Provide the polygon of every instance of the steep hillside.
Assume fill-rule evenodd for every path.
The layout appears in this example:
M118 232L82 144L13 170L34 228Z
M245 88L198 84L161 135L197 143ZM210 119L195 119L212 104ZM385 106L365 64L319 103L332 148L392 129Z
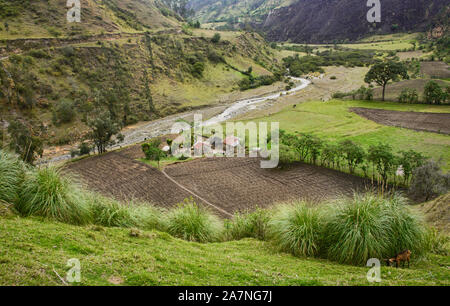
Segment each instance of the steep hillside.
M431 1L417 0L408 1L396 0L388 0L382 1L381 12L382 23L370 24L365 17L369 9L366 5L366 1L352 0L301 0L288 7L272 11L260 28L267 33L269 39L280 41L290 40L296 42L332 42L341 40L356 40L369 34L398 32L428 30L432 23L434 17L442 13L442 9L449 3L445 0L435 0Z
M206 23L213 23L208 26L230 28L251 26L266 33L269 40L278 41L307 42L314 43L326 42L331 43L337 41L356 40L371 34L390 33L412 31L424 31L436 28L439 33L446 30L442 27L443 21L448 20L448 0L414 0L410 1L394 0L385 0L381 2L382 23L372 24L368 22L366 16L369 9L366 5L366 1L354 0L253 0L244 1L222 0L191 0L190 5L196 12L197 18Z
M269 12L274 9L287 6L296 1L294 0L217 0L191 0L188 4L189 8L194 10L197 18L202 22L211 23L226 23L230 26L243 22L263 22Z
M262 38L256 34L246 33L238 33L233 37L214 43L203 32L199 35L179 33L163 33L145 34L138 33L99 37L93 41L54 39L37 40L33 41L35 48L29 49L27 44L23 45L18 44L13 50L19 50L19 54L11 54L0 62L0 122L10 122L18 118L46 128L41 136L52 145L62 145L80 140L86 132L86 123L93 111L108 110L124 126L215 103L220 96L237 89L237 85L246 75L239 71L247 71L249 67L254 67L253 76L270 74L277 69L275 56Z
M103 33L130 31L136 31L177 26L182 19L159 0L81 0L81 23L67 23L67 13L66 0L40 0L36 1L20 0L0 0L0 38L5 39L31 37L65 37L84 36Z

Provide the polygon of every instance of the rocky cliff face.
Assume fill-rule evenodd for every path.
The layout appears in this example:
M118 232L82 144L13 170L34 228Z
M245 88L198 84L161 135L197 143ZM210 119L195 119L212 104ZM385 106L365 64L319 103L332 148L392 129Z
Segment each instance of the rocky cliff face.
M369 23L366 17L369 10L365 0L300 0L289 6L271 11L263 23L256 26L266 33L269 40L280 41L307 42L311 43L340 41L345 40L355 40L371 34L390 33L410 31L423 31L428 30L432 27L436 17L446 13L448 18L448 0L381 0L381 23Z

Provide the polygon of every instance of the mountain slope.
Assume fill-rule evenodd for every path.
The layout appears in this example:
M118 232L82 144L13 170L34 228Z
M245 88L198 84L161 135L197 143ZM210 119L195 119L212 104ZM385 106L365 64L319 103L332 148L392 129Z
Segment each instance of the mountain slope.
M310 42L312 43L354 40L373 34L381 34L411 31L422 31L429 30L439 18L448 19L448 0L413 0L409 1L397 0L385 0L381 2L382 23L373 24L368 22L366 16L369 9L366 5L367 1L355 0L252 0L243 1L223 0L191 0L190 5L196 12L197 18L204 22L211 22L220 27L226 26L230 28L237 27L246 27L250 24L255 28L267 34L267 39L275 41Z
M188 5L192 9L196 12L196 17L203 22L230 22L230 23L251 21L254 22L262 22L271 10L292 4L296 0L191 0Z
M179 25L180 17L158 0L81 0L81 23L68 23L66 18L68 10L66 6L67 0L39 0L35 1L21 0L0 0L0 38L48 37L50 36L57 37L83 36L104 33L145 30L172 27Z
M276 10L269 14L260 28L267 33L269 39L280 41L290 40L296 42L332 42L338 40L355 40L370 34L428 30L433 18L439 14L448 2L444 0L413 0L409 1L395 0L388 0L382 1L381 12L382 23L372 24L368 22L366 16L369 9L366 5L366 1L354 0L301 0L288 7Z

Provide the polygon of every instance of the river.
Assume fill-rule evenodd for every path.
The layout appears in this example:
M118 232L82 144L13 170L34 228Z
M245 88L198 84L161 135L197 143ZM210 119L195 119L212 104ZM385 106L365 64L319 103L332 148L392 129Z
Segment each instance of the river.
M265 96L246 99L235 102L228 106L213 106L203 110L197 110L170 116L149 122L132 129L125 129L122 133L125 137L124 141L120 143L109 147L108 151L118 149L122 147L140 143L146 140L165 135L170 134L172 127L177 121L192 117L195 114L199 113L204 116L213 113L212 117L204 122L203 126L218 124L249 112L255 109L263 107L270 101L275 101L283 96L297 92L305 88L311 84L311 81L303 78L298 78L290 77L296 84L292 89L270 94ZM70 153L49 159L40 161L41 164L53 163L71 159Z

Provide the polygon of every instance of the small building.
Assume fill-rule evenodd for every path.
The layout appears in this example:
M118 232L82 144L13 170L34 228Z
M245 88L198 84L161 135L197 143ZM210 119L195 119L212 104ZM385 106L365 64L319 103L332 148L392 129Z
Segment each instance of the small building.
M193 147L194 153L197 157L198 156L211 153L212 151L211 145L207 142L201 141L196 142Z

